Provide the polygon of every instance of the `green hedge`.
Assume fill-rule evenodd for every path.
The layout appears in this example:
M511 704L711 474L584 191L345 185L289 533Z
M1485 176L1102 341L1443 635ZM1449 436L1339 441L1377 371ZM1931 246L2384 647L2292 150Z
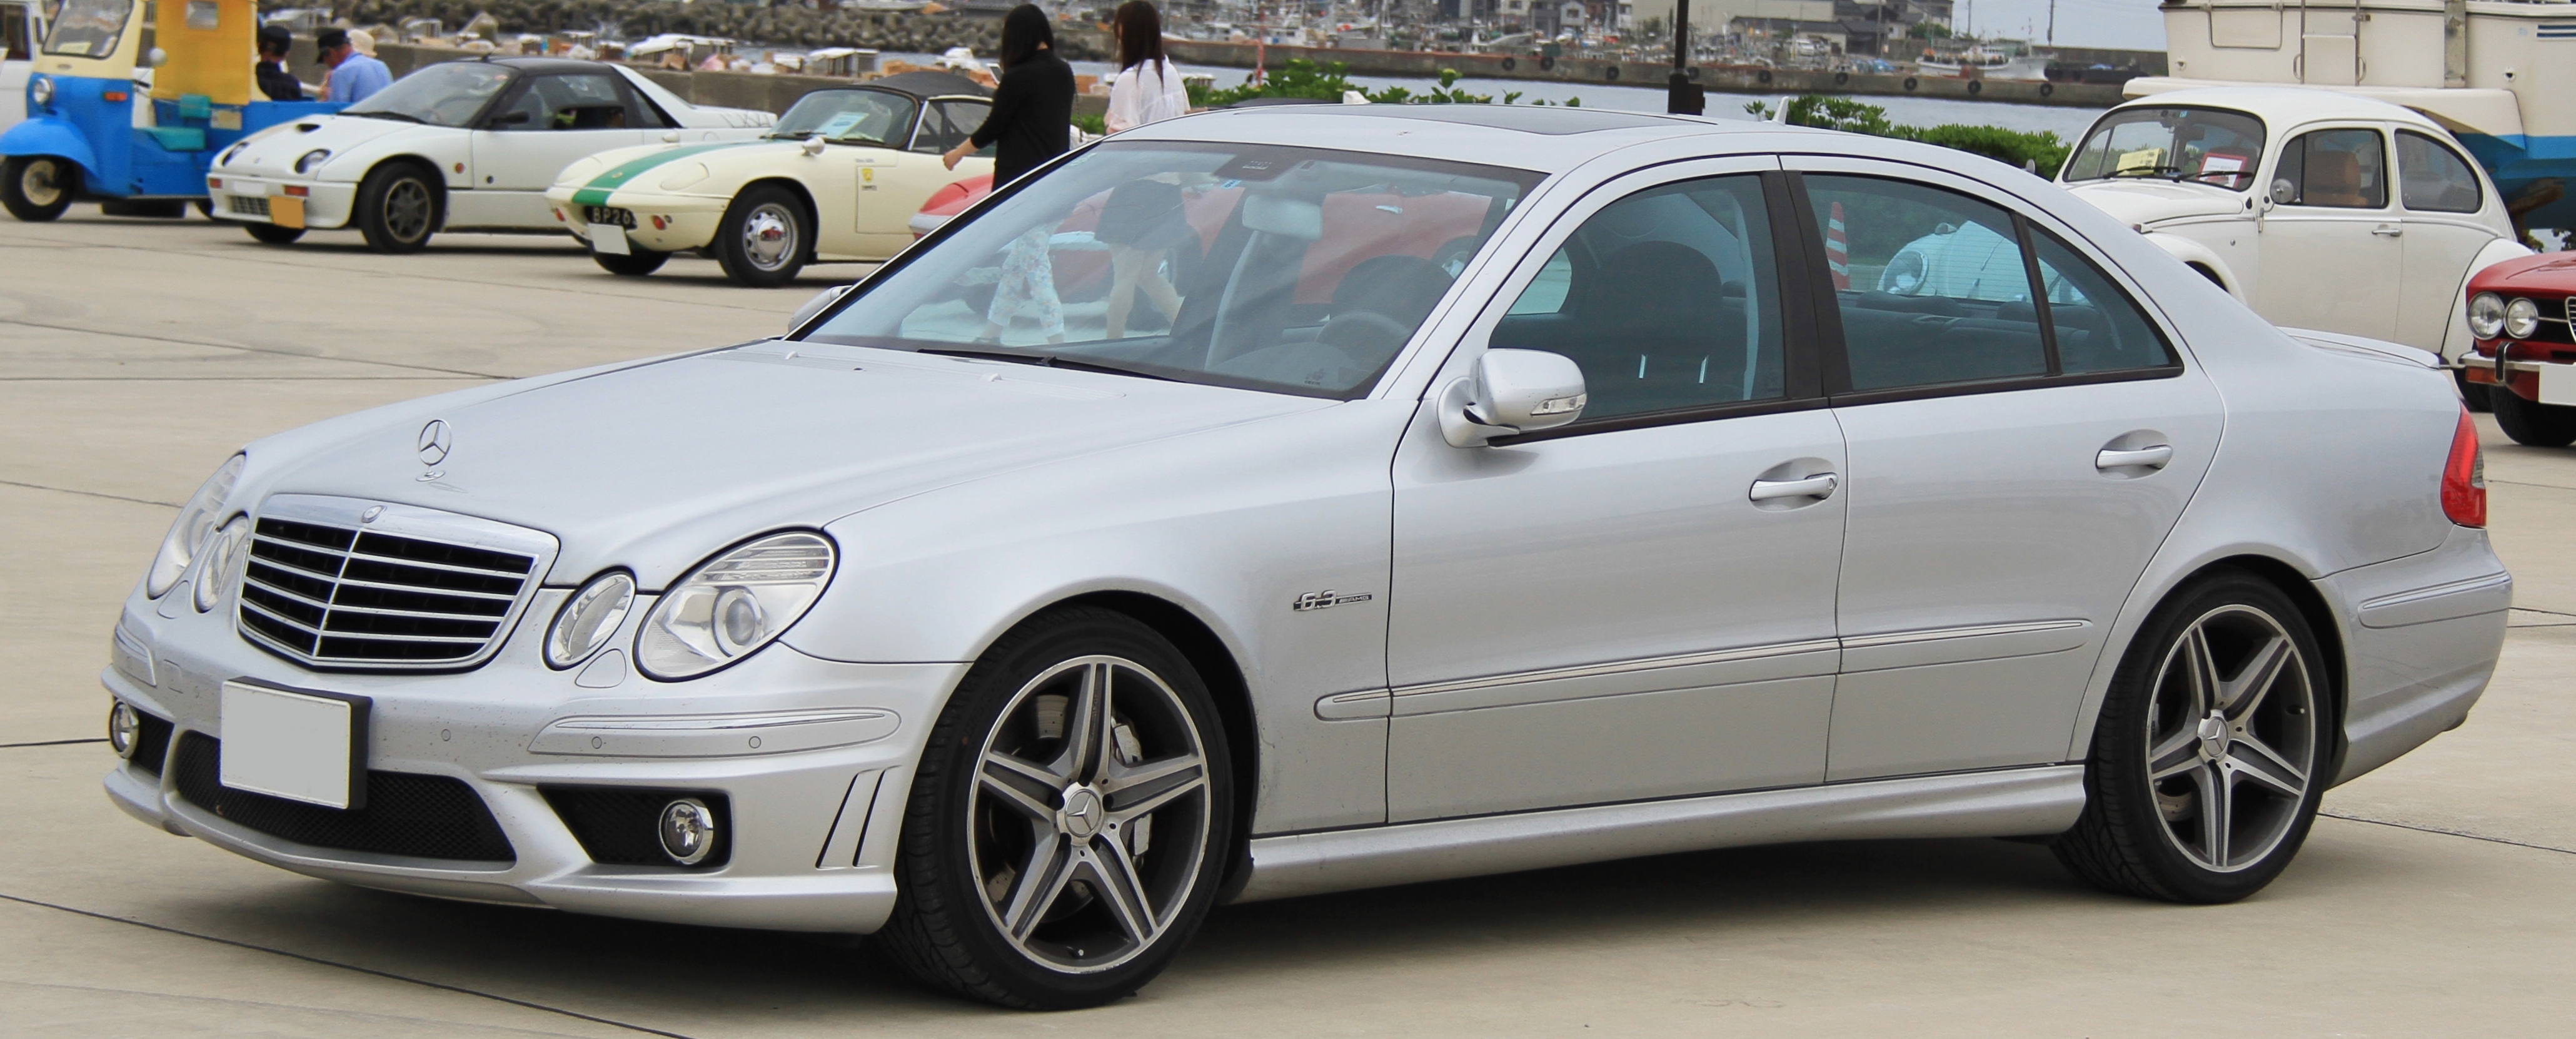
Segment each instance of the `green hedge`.
M1804 95L1789 101L1786 120L1790 124L1923 142L1973 153L2001 162L2030 169L2044 177L2053 177L2068 156L2070 146L2052 132L2028 132L1987 125L1943 124L1925 128L1889 122L1883 108L1840 97ZM1775 111L1764 102L1747 103L1745 111L1765 119Z

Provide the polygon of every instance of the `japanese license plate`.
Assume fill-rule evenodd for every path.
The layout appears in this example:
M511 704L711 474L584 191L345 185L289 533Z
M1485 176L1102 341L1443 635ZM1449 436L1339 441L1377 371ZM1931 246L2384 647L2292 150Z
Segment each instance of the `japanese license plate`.
M282 195L270 198L270 215L272 223L280 227L300 229L306 227L304 198Z
M361 696L277 688L229 680L222 685L220 707L221 745L219 779L224 787L341 809L364 808L365 745L371 700Z
M2539 366L2538 377L2538 389L2539 403L2554 405L2576 405L2576 365L2548 363Z
M624 230L614 224L594 223L589 225L592 245L595 253L624 256L631 254Z

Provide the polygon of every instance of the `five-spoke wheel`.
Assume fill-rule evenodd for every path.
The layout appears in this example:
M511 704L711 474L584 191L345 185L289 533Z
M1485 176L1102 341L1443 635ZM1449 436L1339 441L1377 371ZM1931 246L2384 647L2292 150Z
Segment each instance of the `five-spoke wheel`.
M1194 667L1159 633L1119 613L1077 606L1034 620L1001 642L972 670L934 730L914 787L902 843L900 902L884 934L897 959L927 981L979 999L1023 1008L1094 1006L1130 993L1159 971L1202 921L1222 877L1234 808L1221 725Z
M2251 574L2223 570L2177 592L2140 630L2104 705L2086 778L2088 804L2076 827L2054 844L2061 860L2082 877L2106 889L2181 902L2222 902L2242 898L2266 885L2292 859L2312 823L2334 759L2333 700L2323 685L2318 646L2300 611L2275 586Z

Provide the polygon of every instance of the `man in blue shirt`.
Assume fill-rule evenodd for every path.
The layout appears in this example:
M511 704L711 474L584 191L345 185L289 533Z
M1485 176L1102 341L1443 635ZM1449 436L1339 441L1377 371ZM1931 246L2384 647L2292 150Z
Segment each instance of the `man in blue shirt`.
M390 85L391 77L388 68L377 58L356 52L345 29L325 28L316 35L316 43L323 62L330 67L325 100L352 103L361 101Z

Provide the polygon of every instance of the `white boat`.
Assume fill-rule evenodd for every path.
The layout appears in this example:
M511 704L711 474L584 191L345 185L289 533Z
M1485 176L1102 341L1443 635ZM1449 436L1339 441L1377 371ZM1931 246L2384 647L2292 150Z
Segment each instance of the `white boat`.
M1925 75L1940 77L1963 78L1972 74L1978 78L2001 80L2045 80L2050 57L2032 54L2011 55L1977 46L1969 49L1955 62L1926 59L1917 63L1919 71Z
M2557 188L2545 182L2576 179L2576 3L2509 0L2258 0L2169 0L2164 5L2170 75L2129 80L2124 91L2134 97L2205 85L2298 84L2371 96L2423 112L2448 128L2486 169L2507 198L2536 201ZM2576 228L2576 199L2562 198L2526 212L2525 226Z

